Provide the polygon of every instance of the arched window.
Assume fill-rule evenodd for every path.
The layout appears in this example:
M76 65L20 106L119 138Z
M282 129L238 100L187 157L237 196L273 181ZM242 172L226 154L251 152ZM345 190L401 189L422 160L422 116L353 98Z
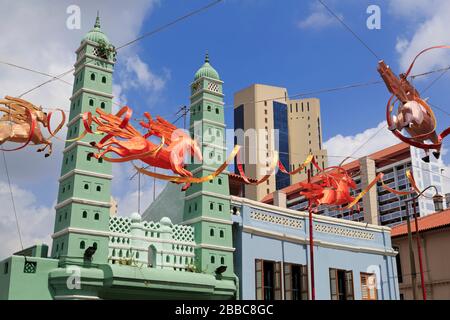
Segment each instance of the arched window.
M219 234L220 238L224 238L224 231L222 230L221 229Z
M222 212L222 208L223 208L221 203L220 205L219 203L219 212Z
M83 211L82 213L82 217L85 218L87 218L87 211Z
M99 213L95 213L94 218L95 220L99 220L99 216L100 218Z
M211 109L211 106L208 105L207 107L207 111L209 111L210 113Z
M96 189L97 192L100 192L101 190L101 186L97 186Z
M85 249L85 241L81 241L80 244L80 249Z
M224 265L225 263L225 258L223 257L221 257L221 264Z
M102 83L106 84L107 78L106 80L106 76L103 76L102 79Z
M214 265L215 261L215 257L213 256L212 255L210 259L211 263L213 263Z
M88 184L84 184L84 189L87 190L89 189L89 185Z
M95 74L93 73L92 72L90 77L92 81L95 81Z
M93 99L89 99L89 106L94 106L94 100Z
M101 105L100 105L102 109L105 109L106 105L105 102L101 102Z
M222 180L220 177L218 180L218 184L221 185L222 185Z
M210 206L210 210L213 210L214 209L214 205L211 201Z
M97 249L97 244L95 241L93 244L93 248L96 249Z
M91 161L92 155L92 153L88 153L86 159L88 160L86 161Z
M216 115L217 114L219 114L219 108L215 108Z

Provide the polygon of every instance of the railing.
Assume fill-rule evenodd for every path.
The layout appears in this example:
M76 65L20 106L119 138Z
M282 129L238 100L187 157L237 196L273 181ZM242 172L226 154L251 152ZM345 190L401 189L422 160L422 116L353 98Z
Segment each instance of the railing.
M194 231L192 227L181 225L173 225L169 218L163 218L158 222L148 221L142 221L136 216L131 218L117 217L110 218L109 257L110 264L120 264L133 265L164 269L170 269L180 271L187 271L194 263L195 251Z

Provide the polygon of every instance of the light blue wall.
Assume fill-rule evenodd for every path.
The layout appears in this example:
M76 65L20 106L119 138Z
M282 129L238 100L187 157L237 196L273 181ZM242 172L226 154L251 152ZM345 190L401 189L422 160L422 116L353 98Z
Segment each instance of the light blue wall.
M281 211L275 206L270 207L235 203L232 205L239 208L240 216L233 216L235 232L235 241L237 266L236 270L241 282L241 299L255 299L255 259L260 259L309 265L309 222L307 216L294 211ZM395 255L393 257L389 230L372 228L370 225L349 223L341 219L322 219L318 216L314 223L338 228L347 232L359 231L370 235L370 239L361 239L344 235L314 231L315 246L314 250L316 299L330 299L329 267L353 271L355 299L361 299L361 292L360 273L377 271L377 281L379 282L378 299L399 299L398 286L395 261ZM302 224L300 228L292 227L280 224L280 218L298 221ZM275 220L271 221L261 221L250 217L253 213L264 214L265 218L274 216ZM274 232L278 236L265 235L260 232ZM295 241L289 240L289 236L296 237ZM344 245L344 248L336 248L336 245ZM283 214L283 212L290 212L294 215Z

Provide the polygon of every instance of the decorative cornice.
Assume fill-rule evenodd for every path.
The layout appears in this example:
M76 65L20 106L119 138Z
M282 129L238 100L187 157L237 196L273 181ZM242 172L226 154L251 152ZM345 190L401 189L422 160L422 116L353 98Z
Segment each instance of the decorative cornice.
M203 170L206 171L214 172L218 169L216 168L211 167L204 165L202 165L192 170L191 171L192 174L194 174L198 172ZM220 173L225 175L229 174L229 171L227 170L225 170Z
M79 145L91 148L93 148L89 143L81 141L76 141L72 143L67 147L63 150L63 153L65 153L69 151Z
M211 124L215 125L219 127L226 128L226 125L223 123L218 122L207 119L203 119L201 120L197 120L192 124L190 125L190 129L194 128L195 127L195 123L202 122Z
M220 149L225 151L228 149L224 146L222 146L206 142L204 142L200 143L204 146L213 148L218 149Z
M181 222L181 224L185 225L189 225L204 221L207 222L219 223L220 224L232 225L234 223L230 220L226 220L212 217L204 216L200 216L198 217Z
M240 205L246 205L254 208L258 208L263 210L267 210L273 213L293 217L299 218L308 219L308 213L291 209L279 207L248 199L234 196L230 196L232 203ZM367 231L384 232L390 232L391 228L384 226L373 225L371 224L359 222L340 219L326 216L322 215L314 215L313 220L315 222L321 222L348 227L355 228Z
M76 122L81 119L81 114L78 114L70 120L66 125L66 127L68 127L72 125Z
M397 251L391 250L386 250L367 247L347 245L335 243L319 240L315 238L313 243L318 246L341 250L345 250L364 253L371 253L380 254L388 256L395 256ZM309 237L299 237L279 232L264 230L259 228L244 226L243 231L251 234L268 237L280 240L288 241L300 244L309 244Z
M232 247L228 247L216 245L201 243L196 246L198 248L207 249L223 251L230 252L234 252L235 250L236 249Z
M112 180L113 176L108 174L104 174L93 172L78 169L74 169L61 176L58 181L60 182L72 176L73 175L78 174L92 177L101 178L105 179Z
M89 63L93 61L98 61L110 64L110 65L115 66L113 65L115 64L110 61L90 54L84 53L83 54L75 63L74 65L75 69L74 74L75 74L81 69L88 66L97 69L99 69L108 73L113 73L113 70L108 69L103 67L90 64ZM82 59L87 58L91 59L92 60L87 60L82 65Z
M196 197L201 196L209 196L219 198L221 198L225 200L230 200L230 196L227 196L220 194L207 191L199 191L187 196L185 196L185 201L187 201Z
M111 203L85 199L78 198L74 197L71 197L59 203L55 206L55 210L57 210L60 208L72 203L76 203L88 205L98 206L102 207L109 208L111 207Z
M203 97L201 98L194 100L196 101L191 101L191 106L197 104L197 103L202 101L202 100L211 102L212 103L218 104L222 106L226 104L222 101L218 101L213 99L211 99L207 97ZM196 94L192 95L192 96L196 96L194 95Z
M88 93L104 97L110 99L112 99L114 96L111 94L106 93L82 87L74 93L70 99L71 101L75 98L82 93Z
M201 77L190 83L189 87L191 87L194 83L199 82L201 82L202 79L206 79L212 81L210 82L215 82L221 84L225 83L221 80L212 78L205 76L201 76Z

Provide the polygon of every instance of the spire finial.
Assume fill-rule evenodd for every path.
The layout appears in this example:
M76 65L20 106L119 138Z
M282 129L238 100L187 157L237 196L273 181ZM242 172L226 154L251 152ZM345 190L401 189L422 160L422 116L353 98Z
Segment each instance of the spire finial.
M206 52L205 59L205 63L209 63L209 55L207 50Z
M100 28L100 23L99 10L97 10L97 14L96 21L94 27L95 28Z

